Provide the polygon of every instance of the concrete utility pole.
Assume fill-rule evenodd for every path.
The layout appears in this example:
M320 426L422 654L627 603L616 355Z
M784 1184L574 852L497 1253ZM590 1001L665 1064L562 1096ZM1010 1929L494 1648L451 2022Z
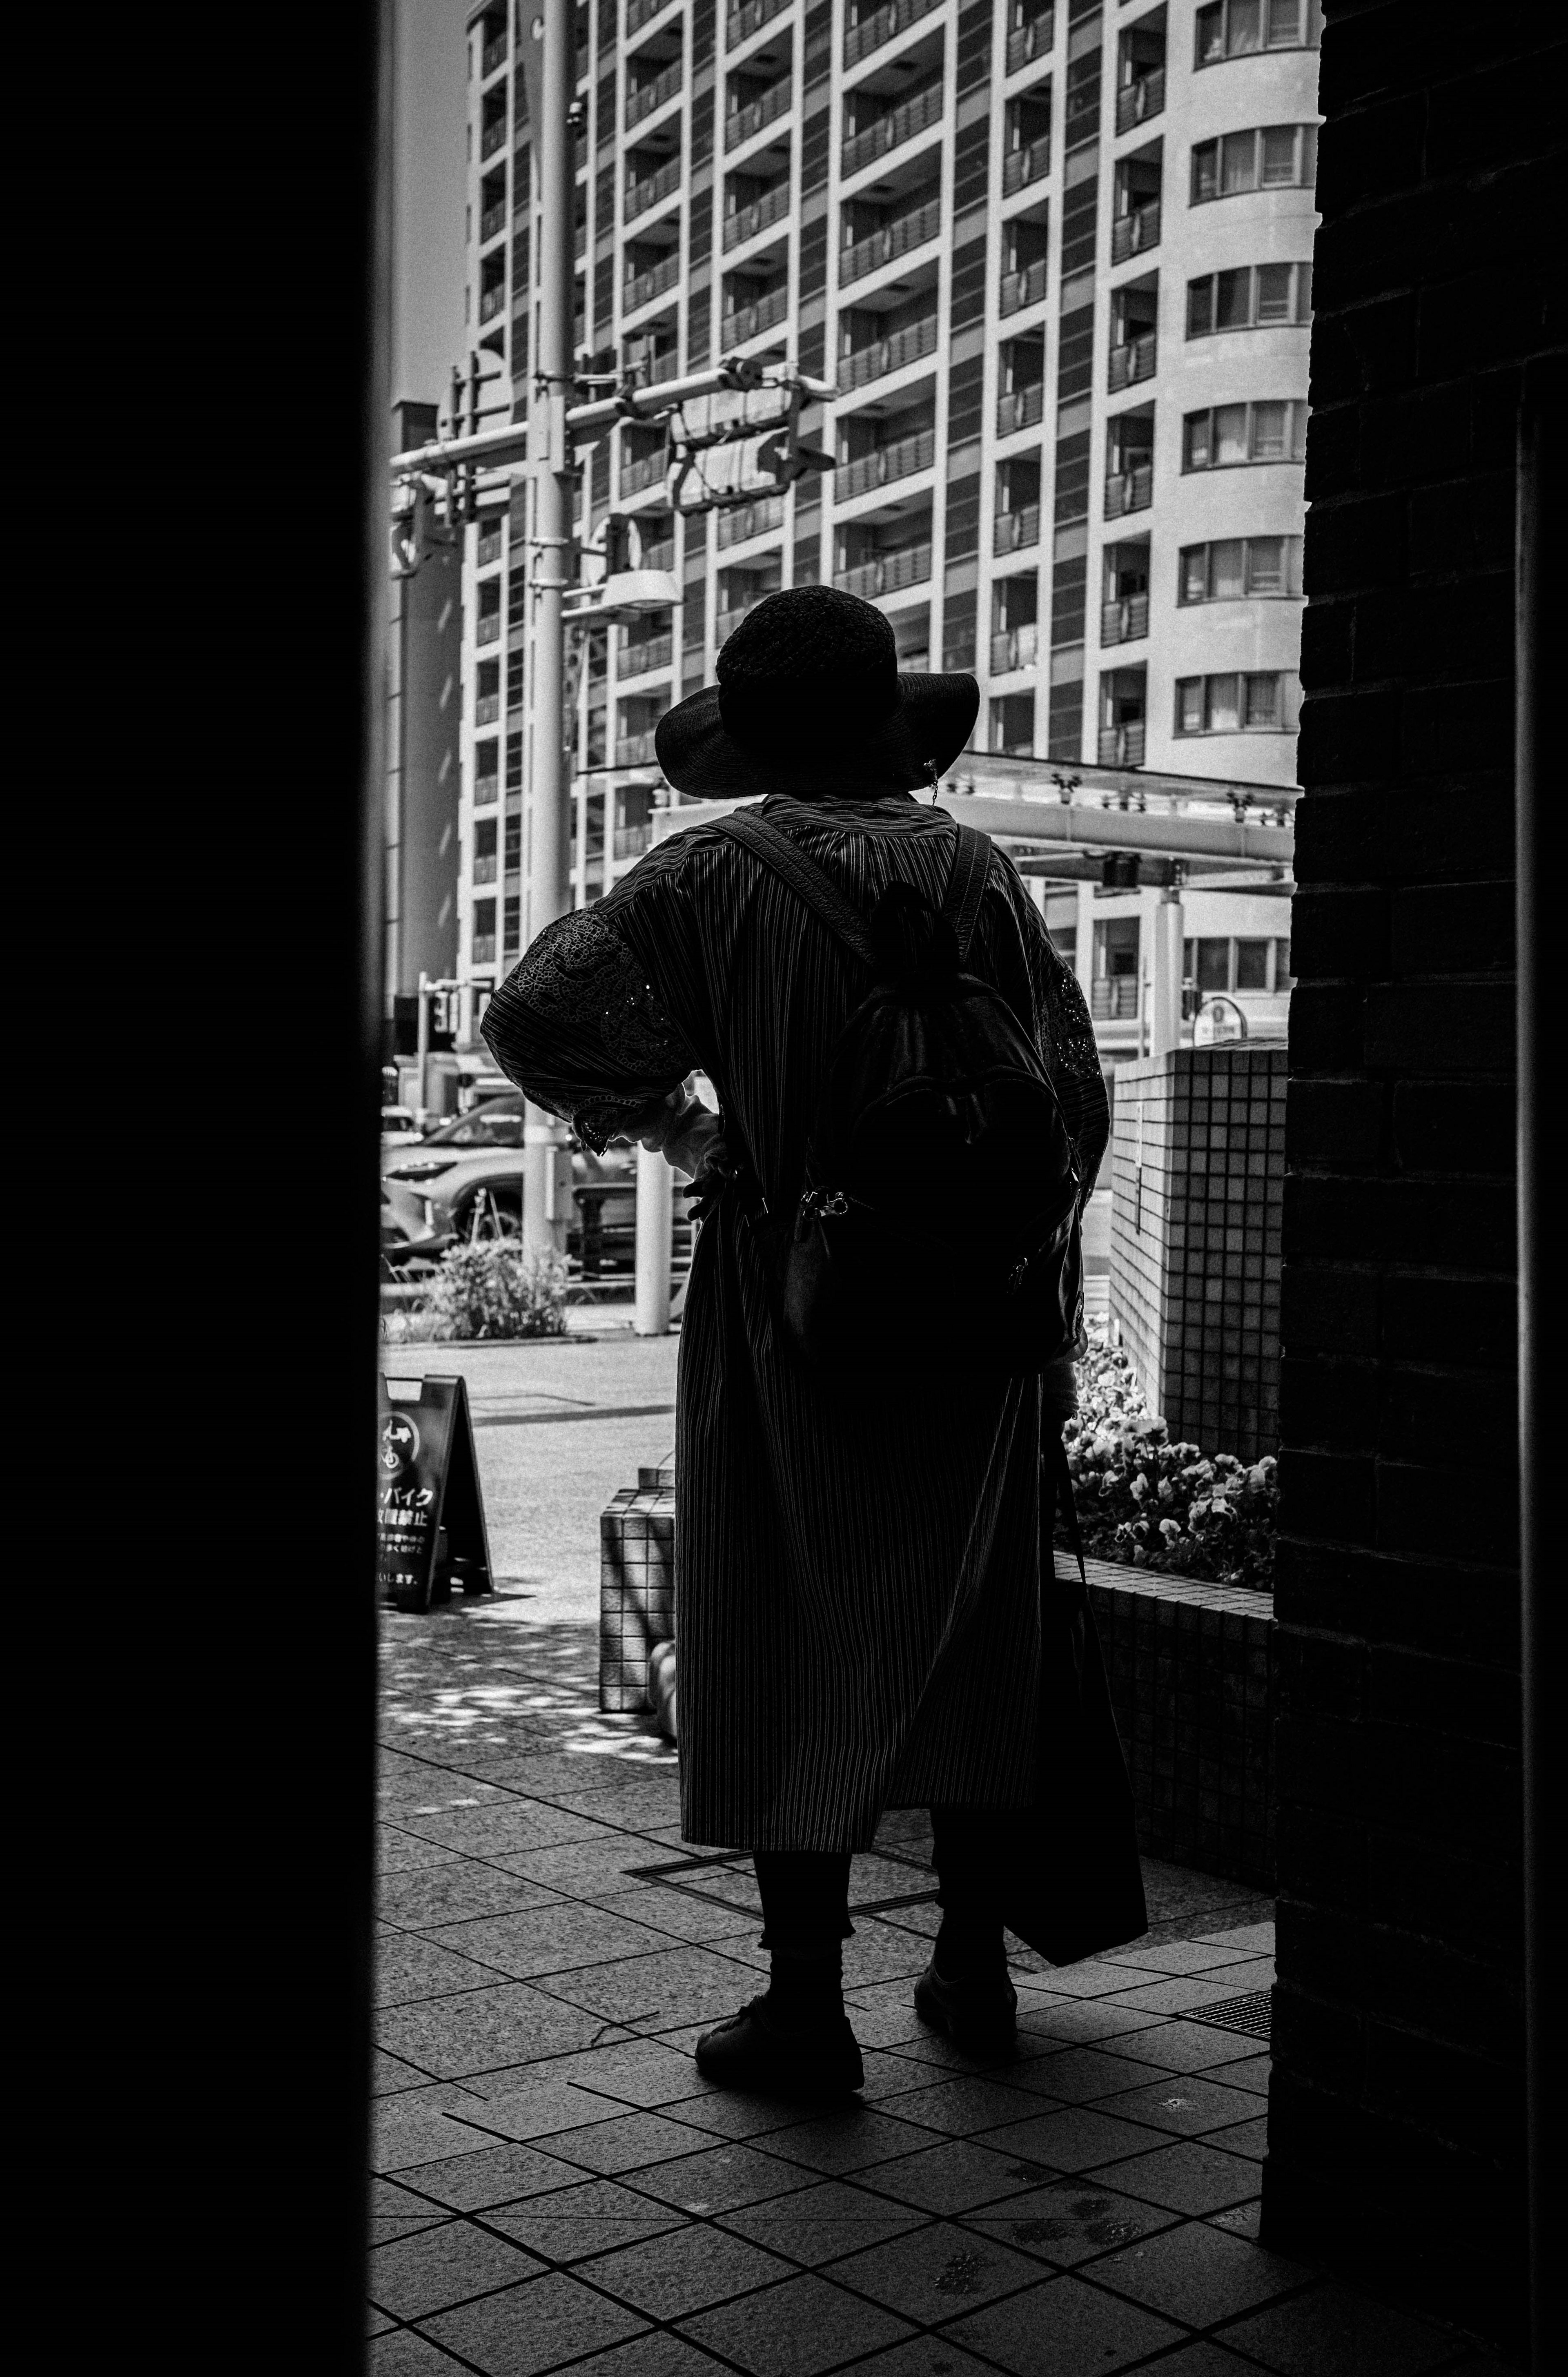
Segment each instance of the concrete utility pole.
M574 32L572 0L538 0L525 18L523 39L543 38L541 103L534 144L540 179L541 218L536 274L538 328L529 432L533 514L529 555L529 627L533 698L533 745L526 777L524 828L529 856L525 946L566 910L566 772L564 707L564 597L575 576L571 568L571 491L567 422L573 371L573 131L569 120L573 88ZM521 1238L526 1251L564 1250L566 1213L557 1214L556 1173L563 1126L532 1103L525 1111Z
M1155 910L1152 975L1150 1056L1156 1058L1180 1046L1183 964L1184 909L1179 888L1174 884L1166 890Z
M673 1174L662 1153L639 1145L637 1152L636 1249L634 1332L641 1337L668 1333L671 1298L671 1264L673 1247Z

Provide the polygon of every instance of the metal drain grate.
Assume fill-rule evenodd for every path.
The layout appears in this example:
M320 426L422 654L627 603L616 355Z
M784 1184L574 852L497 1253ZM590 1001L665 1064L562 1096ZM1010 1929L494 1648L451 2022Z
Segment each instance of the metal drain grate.
M1267 2042L1271 2037L1271 1991L1263 1990L1185 2010L1181 2019L1234 2032Z

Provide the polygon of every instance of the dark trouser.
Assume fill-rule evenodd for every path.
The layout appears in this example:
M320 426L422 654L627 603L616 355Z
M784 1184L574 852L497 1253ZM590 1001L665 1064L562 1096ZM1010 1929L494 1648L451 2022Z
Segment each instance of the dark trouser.
M851 1860L848 1853L759 1851L754 1857L764 1918L761 1944L772 1953L771 1995L803 2012L839 2004L842 1941L852 1934L847 1905ZM996 1969L1002 1957L1001 1884L994 1845L997 1829L991 1811L983 1809L934 1807L931 1811L942 1921L935 1951L939 1967L947 1979Z

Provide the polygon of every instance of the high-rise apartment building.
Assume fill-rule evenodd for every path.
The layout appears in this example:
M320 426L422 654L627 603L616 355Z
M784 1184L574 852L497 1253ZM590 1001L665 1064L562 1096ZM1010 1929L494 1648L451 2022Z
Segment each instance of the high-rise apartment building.
M1319 0L583 0L578 11L577 319L585 368L666 379L730 353L790 360L837 383L802 429L838 466L741 510L678 520L667 504L663 432L623 424L584 460L581 534L591 543L612 507L635 519L644 564L675 571L684 597L672 617L590 635L580 671L571 881L577 902L592 900L641 853L660 786L652 743L659 713L713 674L715 650L748 606L776 587L830 579L886 610L904 668L973 669L983 687L976 740L988 750L1282 785L1294 783ZM513 962L526 924L521 866L522 545L499 513L472 536L465 581L462 970L481 985ZM527 392L533 208L517 18L496 0L470 17L470 323Z

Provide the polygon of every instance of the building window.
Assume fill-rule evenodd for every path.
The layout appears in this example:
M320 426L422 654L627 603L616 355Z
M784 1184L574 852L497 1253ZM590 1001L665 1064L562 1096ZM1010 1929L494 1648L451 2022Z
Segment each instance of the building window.
M492 897L473 901L472 912L471 962L475 964L494 962L496 955L497 901Z
M1257 54L1266 49L1316 47L1321 38L1322 0L1215 0L1198 9L1195 19L1194 66L1199 69L1235 57Z
M1035 714L1035 696L1030 692L992 698L990 704L990 750L1011 756L1031 756L1034 749Z
M1264 537L1226 539L1182 548L1179 557L1178 602L1182 605L1246 598L1299 597L1301 591L1301 538L1272 534Z
M1240 267L1206 275L1188 281L1187 336L1189 340L1240 329L1307 323L1311 314L1311 266L1304 263Z
M1184 416L1182 471L1187 472L1278 461L1300 462L1304 456L1308 405L1303 401L1272 400L1220 406Z
M1289 962L1290 944L1287 938L1231 938L1204 937L1184 942L1183 980L1204 997L1239 991L1269 995L1285 993L1292 986Z
M503 954L509 956L515 954L519 949L521 931L521 894L508 894L503 899Z
M1140 922L1136 915L1098 921L1095 924L1091 988L1091 1013L1095 1021L1136 1020L1140 1010Z
M476 821L474 831L473 878L475 885L495 883L497 870L497 819L491 818Z
M1315 180L1317 127L1308 125L1283 125L1234 133L1193 146L1191 160L1190 202L1194 205L1256 190L1293 186L1311 187Z
M488 804L498 796L498 747L494 739L476 743L474 747L474 799L476 804Z
M1295 733L1299 721L1299 680L1295 672L1273 671L1216 674L1177 680L1175 694L1175 733L1178 736L1249 732Z

